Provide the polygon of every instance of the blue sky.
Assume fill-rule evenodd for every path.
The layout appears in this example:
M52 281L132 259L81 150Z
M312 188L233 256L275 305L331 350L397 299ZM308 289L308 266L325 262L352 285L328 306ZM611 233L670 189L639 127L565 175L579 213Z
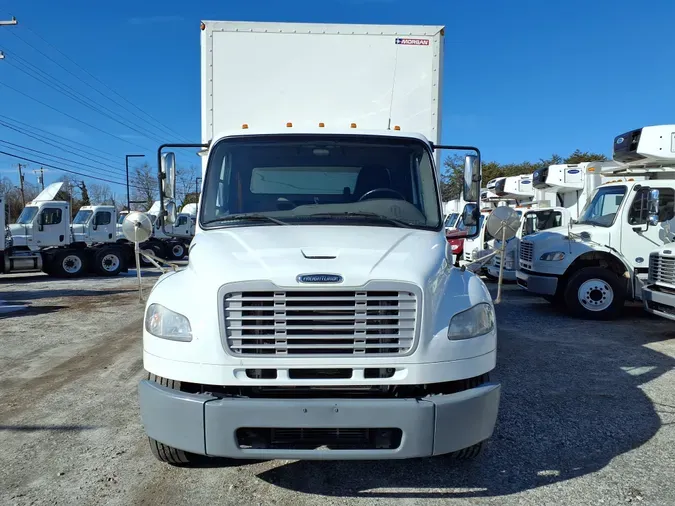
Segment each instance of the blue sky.
M479 145L487 161L516 162L547 157L555 152L564 156L577 148L610 154L613 136L644 125L675 122L675 104L672 100L672 21L675 17L675 2L665 0L596 2L578 0L554 1L348 0L257 0L235 1L119 0L115 2L32 0L0 0L0 20L14 14L20 21L17 27L0 27L0 48L8 57L0 62L0 81L72 116L68 117L0 84L0 121L19 121L96 149L85 160L0 125L0 140L81 162L51 161L56 164L122 183L125 153L142 153L151 158L160 141L200 140L199 25L200 19L393 24L441 24L446 26L444 78L443 141ZM140 133L96 113L21 72L32 69L26 62L56 78L79 97L84 96L136 123ZM16 161L0 154L0 176L16 177ZM50 43L110 88L102 87L43 41ZM79 76L81 81L31 48L27 42ZM125 106L128 112L102 97L87 82ZM157 125L143 113L149 113L176 135L148 125ZM25 156L46 162L45 155L22 151ZM17 153L19 148L0 143L0 150ZM47 173L47 182L61 174L52 170ZM111 88L143 111L110 92ZM119 184L112 188L121 196L124 190ZM31 172L26 179L36 181ZM143 137L151 129L154 135Z

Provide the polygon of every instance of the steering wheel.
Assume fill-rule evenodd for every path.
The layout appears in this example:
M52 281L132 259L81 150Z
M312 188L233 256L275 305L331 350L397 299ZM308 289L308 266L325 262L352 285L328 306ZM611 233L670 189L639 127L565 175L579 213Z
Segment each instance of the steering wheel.
M401 200L406 200L404 196L402 194L395 190L388 188L378 188L371 190L362 195L358 200L358 202L362 201L363 200L369 195L373 193L379 192L383 192L392 194Z

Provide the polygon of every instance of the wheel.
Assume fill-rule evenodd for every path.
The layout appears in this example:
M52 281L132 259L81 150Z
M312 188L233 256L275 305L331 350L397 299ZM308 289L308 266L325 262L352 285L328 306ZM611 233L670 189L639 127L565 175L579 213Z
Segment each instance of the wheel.
M171 259L176 260L182 260L185 256L187 251L184 244L180 242L174 242L169 245L169 255Z
M206 457L190 453L167 445L148 437L151 451L155 458L162 462L177 466L183 466L200 461ZM149 373L147 379L169 388L179 390L181 383L178 381L171 380Z
M200 456L174 448L159 442L151 438L148 438L149 440L151 451L154 457L158 460L165 463L176 466L184 466L196 462Z
M71 278L82 276L85 271L85 258L82 252L74 250L60 252L54 255L52 263L47 269L51 274L58 277Z
M467 448L466 448L448 454L446 457L453 460L467 460L476 458L482 453L485 446L485 441L482 441Z
M124 264L123 256L118 248L104 248L95 253L95 269L97 273L103 276L116 276L122 271Z
M626 293L625 282L618 276L608 269L599 267L586 267L573 274L567 284L564 294L565 305L572 314L579 317L598 320L603 319L612 319L617 317L625 301Z

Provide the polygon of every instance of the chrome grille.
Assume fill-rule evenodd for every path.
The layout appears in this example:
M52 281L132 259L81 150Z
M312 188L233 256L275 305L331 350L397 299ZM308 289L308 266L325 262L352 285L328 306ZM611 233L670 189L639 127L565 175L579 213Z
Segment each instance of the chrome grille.
M532 242L526 241L521 241L520 246L520 260L526 262L531 263L533 259L533 254L534 246Z
M410 351L414 345L417 299L415 293L404 291L368 290L356 291L320 291L298 290L294 291L251 291L227 293L224 297L224 317L227 348L235 355L309 356L322 355L340 356L349 355L402 355Z
M659 253L652 253L650 256L648 281L655 284L664 285L675 288L675 255L671 255L667 256Z

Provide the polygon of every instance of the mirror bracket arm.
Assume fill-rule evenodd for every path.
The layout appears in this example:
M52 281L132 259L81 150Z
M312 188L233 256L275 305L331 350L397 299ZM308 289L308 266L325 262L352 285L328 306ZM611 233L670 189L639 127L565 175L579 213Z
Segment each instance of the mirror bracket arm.
M209 147L209 143L166 143L161 145L160 145L157 151L157 159L158 181L160 192L162 191L162 185L165 175L161 172L162 160L162 150L165 148L200 148L204 149ZM164 207L164 202L163 195L160 193L160 209L159 216L163 218L166 215L166 211ZM168 235L165 229L164 220L162 220L161 227L164 234Z

